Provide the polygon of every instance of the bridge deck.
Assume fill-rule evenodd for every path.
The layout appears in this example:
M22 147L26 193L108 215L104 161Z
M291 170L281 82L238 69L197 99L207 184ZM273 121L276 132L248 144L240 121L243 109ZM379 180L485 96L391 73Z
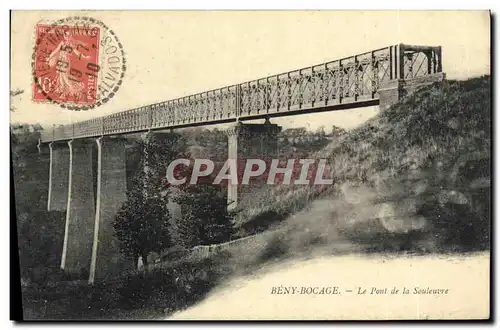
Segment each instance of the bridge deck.
M398 44L314 66L197 94L133 109L68 125L63 125L44 131L40 142L46 142L131 133L144 131L232 122L239 120L284 116L305 113L378 105L378 89L390 80L397 79L405 80L441 72L441 47L417 46Z

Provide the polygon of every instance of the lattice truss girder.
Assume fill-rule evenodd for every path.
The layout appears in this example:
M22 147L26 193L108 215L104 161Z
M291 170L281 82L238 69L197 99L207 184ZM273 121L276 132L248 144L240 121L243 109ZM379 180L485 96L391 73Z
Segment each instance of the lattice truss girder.
M256 80L238 85L222 88L130 110L68 125L56 127L49 132L43 132L42 141L60 140L120 133L230 119L267 113L319 107L348 102L355 102L361 99L378 99L377 92L382 84L392 79L411 79L430 74L441 72L441 47L410 46L400 44L307 68Z
M437 57L434 52L428 52L407 50L404 53L403 59L404 67L403 79L411 79L423 76L432 73L438 65L438 61Z
M243 84L241 88L242 97L241 108L241 115L257 114L263 111L271 109L288 109L296 106L325 103L331 100L337 100L348 97L365 96L373 97L382 82L388 80L390 76L389 54L378 54L374 52L350 59L328 63L310 68L291 72L284 75L273 76L264 80L260 80Z

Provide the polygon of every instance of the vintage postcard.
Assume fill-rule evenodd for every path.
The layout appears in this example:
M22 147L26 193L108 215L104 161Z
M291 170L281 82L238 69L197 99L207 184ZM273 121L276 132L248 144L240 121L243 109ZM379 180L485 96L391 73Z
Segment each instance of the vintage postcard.
M10 229L17 240L18 275L10 279L19 285L23 320L486 320L490 318L491 176L491 13L484 11L11 11L10 113L11 157L15 210Z

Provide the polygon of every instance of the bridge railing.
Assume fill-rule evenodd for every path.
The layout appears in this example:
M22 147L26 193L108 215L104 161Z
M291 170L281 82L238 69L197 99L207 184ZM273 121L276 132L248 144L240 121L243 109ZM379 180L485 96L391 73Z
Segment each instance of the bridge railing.
M412 79L442 71L441 47L417 46L400 44L309 67L230 86L133 109L94 119L57 127L43 132L42 142L144 131L150 129L155 129L214 122L231 121L265 115L278 115L283 112L297 111L353 103L378 99L378 89L385 83L394 79Z

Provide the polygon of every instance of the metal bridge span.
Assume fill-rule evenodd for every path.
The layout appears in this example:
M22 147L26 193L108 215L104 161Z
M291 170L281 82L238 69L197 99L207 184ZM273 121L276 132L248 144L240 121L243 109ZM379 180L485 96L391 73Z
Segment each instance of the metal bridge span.
M274 117L377 105L380 103L379 90L392 81L408 81L442 72L442 64L441 47L420 46L397 44L341 59L293 71L176 99L137 108L72 124L55 127L43 132L41 142L47 142L132 133L144 131L235 122L242 120Z

